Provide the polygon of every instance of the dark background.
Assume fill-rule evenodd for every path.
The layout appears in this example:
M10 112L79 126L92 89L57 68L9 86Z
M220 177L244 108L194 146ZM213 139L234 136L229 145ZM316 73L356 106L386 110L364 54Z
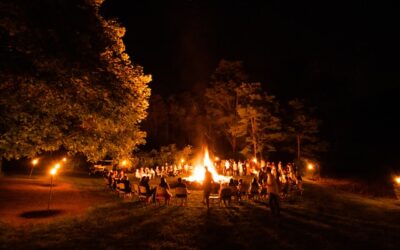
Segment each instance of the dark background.
M268 1L141 1L107 0L101 9L105 16L117 18L127 30L124 40L128 52L134 62L143 66L146 73L152 74L153 80L150 85L152 92L166 96L188 90L203 89L220 59L242 60L251 80L261 82L266 91L277 96L282 102L295 97L305 98L310 104L318 107L320 117L324 122L320 135L331 144L324 163L331 173L357 174L361 171L371 176L390 170L399 169L400 163L398 159L399 146L398 97L400 79L398 71L399 41L399 13L392 3L379 1L315 1L310 2Z

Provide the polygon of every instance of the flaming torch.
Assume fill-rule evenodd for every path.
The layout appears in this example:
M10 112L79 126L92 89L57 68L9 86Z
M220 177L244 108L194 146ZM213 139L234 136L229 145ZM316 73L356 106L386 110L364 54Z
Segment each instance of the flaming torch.
M50 173L51 178L50 185L49 197L48 202L48 208L46 209L50 210L50 204L52 196L52 192L53 180L53 176L55 176L57 172L57 169L59 169L55 167L51 169L49 173ZM58 165L60 164L55 164Z
M32 160L31 163L32 165L29 177L31 178L33 171L34 167L38 164L39 160L40 159L36 158Z

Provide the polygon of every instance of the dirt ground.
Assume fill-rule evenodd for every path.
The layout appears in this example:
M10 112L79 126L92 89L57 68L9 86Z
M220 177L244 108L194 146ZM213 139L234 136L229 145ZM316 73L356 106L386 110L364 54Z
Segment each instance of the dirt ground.
M66 177L59 177L54 178L54 185L52 189L52 194L50 204L50 211L47 209L48 205L50 190L50 178L46 176L35 177L31 178L22 176L17 176L13 177L0 178L0 221L9 225L20 226L31 224L44 223L73 215L75 216L84 213L90 207L109 201L110 197L97 190L78 189L70 179ZM86 182L81 178L80 182ZM88 178L88 182L94 181Z

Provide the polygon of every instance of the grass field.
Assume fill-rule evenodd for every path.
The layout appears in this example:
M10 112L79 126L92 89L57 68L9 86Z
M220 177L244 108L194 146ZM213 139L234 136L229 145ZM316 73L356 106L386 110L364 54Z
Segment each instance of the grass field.
M23 217L16 220L7 220L4 216L5 203L4 192L16 192L0 184L0 196L1 200L0 249L52 249L56 248L71 249L120 249L124 248L137 249L397 249L400 244L400 202L392 199L375 199L338 191L312 182L305 183L305 193L302 201L282 203L282 212L279 218L274 218L265 202L246 201L241 204L234 204L229 207L214 205L209 212L201 202L202 191L192 190L187 207L150 205L146 207L134 200L117 198L115 194L104 191L102 179L75 176L59 178L60 188L64 185L70 185L64 191L55 189L54 208L62 208L63 212L75 207L68 208L70 193L78 191L84 195L72 196L77 204L73 213L65 212L63 215L45 219L29 220ZM17 182L19 178L2 177L2 183ZM26 196L31 196L40 190L25 190ZM16 205L21 211L23 202L19 200ZM9 216L20 216L20 213L14 213ZM86 204L83 200L90 200L91 204ZM36 208L29 206L28 211ZM85 203L79 207L80 202Z

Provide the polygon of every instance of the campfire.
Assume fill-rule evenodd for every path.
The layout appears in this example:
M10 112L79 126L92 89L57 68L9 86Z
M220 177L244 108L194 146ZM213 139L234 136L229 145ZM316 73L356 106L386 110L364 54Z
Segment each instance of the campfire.
M218 174L211 159L210 160L208 149L206 148L204 152L204 156L202 160L197 164L195 166L192 172L192 175L184 179L188 180L186 181L202 183L204 178L205 172L205 168L203 167L207 166L213 177L214 182L221 182L226 183L224 182L229 182L230 177L221 175Z

